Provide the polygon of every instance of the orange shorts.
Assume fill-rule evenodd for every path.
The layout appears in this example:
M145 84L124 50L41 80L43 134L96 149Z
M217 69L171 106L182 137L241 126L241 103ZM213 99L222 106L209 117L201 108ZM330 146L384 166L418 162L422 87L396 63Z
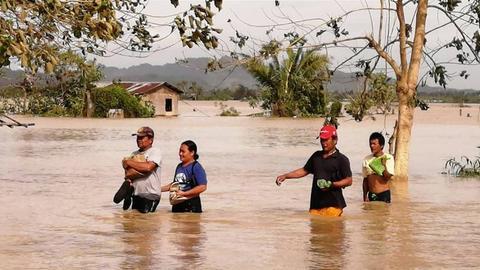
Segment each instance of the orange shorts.
M330 217L338 217L342 215L343 211L341 208L331 207L325 207L327 208L315 209L310 209L309 212L310 214L315 215Z

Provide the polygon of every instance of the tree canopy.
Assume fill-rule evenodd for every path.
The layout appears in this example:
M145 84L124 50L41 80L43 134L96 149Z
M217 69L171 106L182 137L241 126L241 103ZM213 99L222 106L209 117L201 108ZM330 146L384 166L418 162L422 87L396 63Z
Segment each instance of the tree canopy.
M33 0L1 0L0 29L0 67L9 65L14 57L24 69L34 73L41 67L49 74L59 62L60 53L69 49L78 51L86 55L87 53L101 55L105 53L107 43L113 41L131 51L140 51L149 50L154 42L158 40L158 35L150 35L147 17L142 11L148 2L147 0L95 0L89 1ZM194 44L203 45L207 48L216 48L219 44L214 34L222 30L212 28L214 14L211 9L211 2L220 10L222 1L207 0L205 6L199 5L191 5L190 9L177 16L171 24L171 32L177 30L184 45L190 47ZM175 7L179 1L170 1Z

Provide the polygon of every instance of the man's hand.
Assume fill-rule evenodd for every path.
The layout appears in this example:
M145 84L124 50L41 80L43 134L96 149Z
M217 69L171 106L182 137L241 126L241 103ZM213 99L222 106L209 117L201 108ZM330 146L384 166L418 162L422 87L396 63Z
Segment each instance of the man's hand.
M145 174L141 173L136 170L132 168L127 168L129 169L125 169L125 178L130 180L131 181L140 178L145 177Z
M129 159L125 158L122 160L122 167L125 169L127 169L128 165L127 164L127 160Z
M279 186L283 183L282 182L286 180L286 176L284 175L279 175L281 176L277 176L276 181L275 181L277 186Z
M332 182L324 179L318 179L316 185L317 183L317 185L322 191L326 191L330 189L331 186L332 188Z
M385 156L381 157L381 161L382 165L386 168L386 166L387 156L383 155Z

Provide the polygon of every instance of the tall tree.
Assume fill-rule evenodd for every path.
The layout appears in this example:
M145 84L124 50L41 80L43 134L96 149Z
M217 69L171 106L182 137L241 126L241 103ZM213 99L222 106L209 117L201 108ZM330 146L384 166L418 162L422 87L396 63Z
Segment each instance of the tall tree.
M417 98L417 87L424 82L430 76L437 83L445 87L449 76L446 66L450 59L454 58L461 64L470 64L480 62L480 35L478 27L480 23L480 0L441 0L431 1L425 0L391 1L379 0L362 2L362 7L354 10L343 10L344 14L323 20L318 18L295 20L288 18L277 18L276 25L270 27L267 34L271 35L279 24L284 29L289 25L296 29L304 29L302 34L296 34L296 41L304 40L309 36L314 36L314 43L304 43L303 48L329 49L347 48L342 54L345 58L340 62L339 66L357 61L357 66L363 69L363 75L367 76L373 72L381 61L386 63L392 71L396 82L395 89L399 104L398 113L398 122L395 153L396 163L395 171L396 179L406 181L408 177L409 150L412 130L415 105L419 104ZM371 23L371 32L367 29L360 29L358 36L345 26L348 19L356 14L360 14ZM450 34L437 36L430 41L426 37L442 31ZM434 13L437 21L427 21L427 13ZM458 75L466 78L469 74L465 71L461 71ZM289 44L287 48L297 45L295 41ZM342 1L331 1L341 6ZM450 53L453 57L445 58ZM311 25L316 22L316 26Z

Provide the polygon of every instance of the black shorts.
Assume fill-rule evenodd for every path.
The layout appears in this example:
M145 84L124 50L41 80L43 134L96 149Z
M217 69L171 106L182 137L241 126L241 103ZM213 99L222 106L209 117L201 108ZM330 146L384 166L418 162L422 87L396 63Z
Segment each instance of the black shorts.
M172 206L172 212L186 212L201 213L202 211L201 201L199 196L195 197L180 203Z
M390 190L388 190L380 193L376 193L368 192L368 195L369 201L382 201L388 203L392 202L391 201L391 195Z
M139 196L135 196L135 195L131 198L133 198L132 203L132 209L136 209L142 213L155 212L156 209L159 203L159 200L150 200Z

